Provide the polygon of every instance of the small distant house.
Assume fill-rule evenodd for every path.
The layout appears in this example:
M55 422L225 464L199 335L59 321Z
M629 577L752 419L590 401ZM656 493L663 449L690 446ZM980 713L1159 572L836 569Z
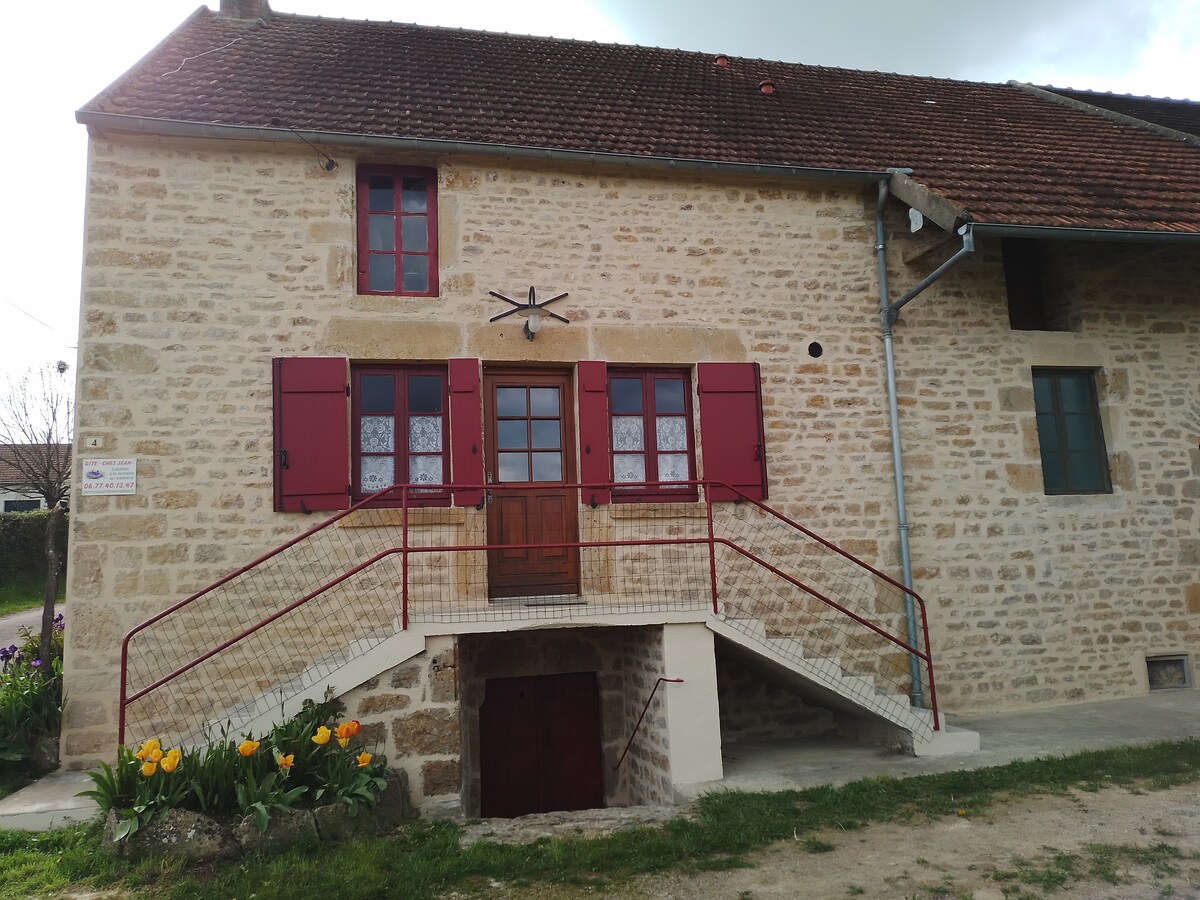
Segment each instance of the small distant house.
M43 498L30 483L29 474L30 468L42 469L48 466L50 471L69 470L71 448L70 444L42 445L14 444L0 444L0 512L26 512L45 508L46 504Z

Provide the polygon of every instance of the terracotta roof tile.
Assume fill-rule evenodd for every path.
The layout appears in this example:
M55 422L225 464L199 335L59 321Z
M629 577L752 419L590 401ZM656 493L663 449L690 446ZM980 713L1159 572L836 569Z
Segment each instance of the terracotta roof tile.
M1047 87L1043 89L1062 96L1178 131L1200 137L1200 102L1080 90Z
M732 163L870 170L910 166L913 178L967 211L976 222L1200 233L1200 150L1183 142L1046 101L1018 87L800 65L734 57L722 68L708 54L378 22L349 21L275 13L263 22L224 17L201 8L123 77L80 110L81 122L98 113L197 123L481 143ZM757 86L767 76L777 88L767 96Z
M27 480L15 462L20 458L39 458L44 449L44 445L16 444L0 444L0 485L7 485L18 486L27 484ZM57 453L63 455L69 459L71 451L71 444L54 445Z

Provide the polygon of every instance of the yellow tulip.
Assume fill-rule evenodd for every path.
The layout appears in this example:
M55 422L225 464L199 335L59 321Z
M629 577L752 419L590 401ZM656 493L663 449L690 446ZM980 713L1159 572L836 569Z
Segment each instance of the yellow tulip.
M144 742L135 756L138 760L148 760L152 752L161 750L161 742L157 739L151 738Z
M318 745L326 745L329 741L331 736L331 732L329 728L325 726L320 726L317 730L316 734L311 738L312 742Z
M141 767L141 774L145 777L151 777L156 771L158 766L156 762L146 761Z
M280 766L285 770L289 769L293 766L294 760L294 754L289 754L280 756L279 761Z
M256 752L261 742L246 739L238 746L238 752L244 757L250 757Z
M337 742L341 748L345 749L349 742L349 737L338 737Z
M161 761L160 765L163 771L164 772L169 774L175 771L181 758L177 756L168 755Z
M364 751L357 756L356 760L359 767L365 767L370 764L373 755Z
M164 755L161 749L155 748L148 753L148 759L153 762L158 763L163 759Z
M182 753L179 749L175 748L168 751L166 755L169 758L174 758L178 761L181 757Z

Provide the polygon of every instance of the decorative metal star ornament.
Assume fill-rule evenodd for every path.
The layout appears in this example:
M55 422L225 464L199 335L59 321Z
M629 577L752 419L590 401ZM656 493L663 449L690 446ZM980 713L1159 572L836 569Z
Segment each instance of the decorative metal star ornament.
M541 317L545 315L569 325L569 319L545 309L549 305L568 296L567 291L539 303L536 298L535 288L530 285L527 302L523 303L512 299L495 291L489 291L489 295L510 304L513 308L505 311L490 318L488 322L495 322L508 316L516 314L526 319L522 331L531 342L541 326Z

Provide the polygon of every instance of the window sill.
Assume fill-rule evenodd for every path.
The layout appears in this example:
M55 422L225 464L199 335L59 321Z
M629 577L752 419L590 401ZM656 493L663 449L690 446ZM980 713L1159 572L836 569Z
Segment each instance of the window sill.
M619 520L663 518L697 518L702 519L707 517L707 506L697 500L648 501L641 498L619 499L614 497L609 512L610 518Z

